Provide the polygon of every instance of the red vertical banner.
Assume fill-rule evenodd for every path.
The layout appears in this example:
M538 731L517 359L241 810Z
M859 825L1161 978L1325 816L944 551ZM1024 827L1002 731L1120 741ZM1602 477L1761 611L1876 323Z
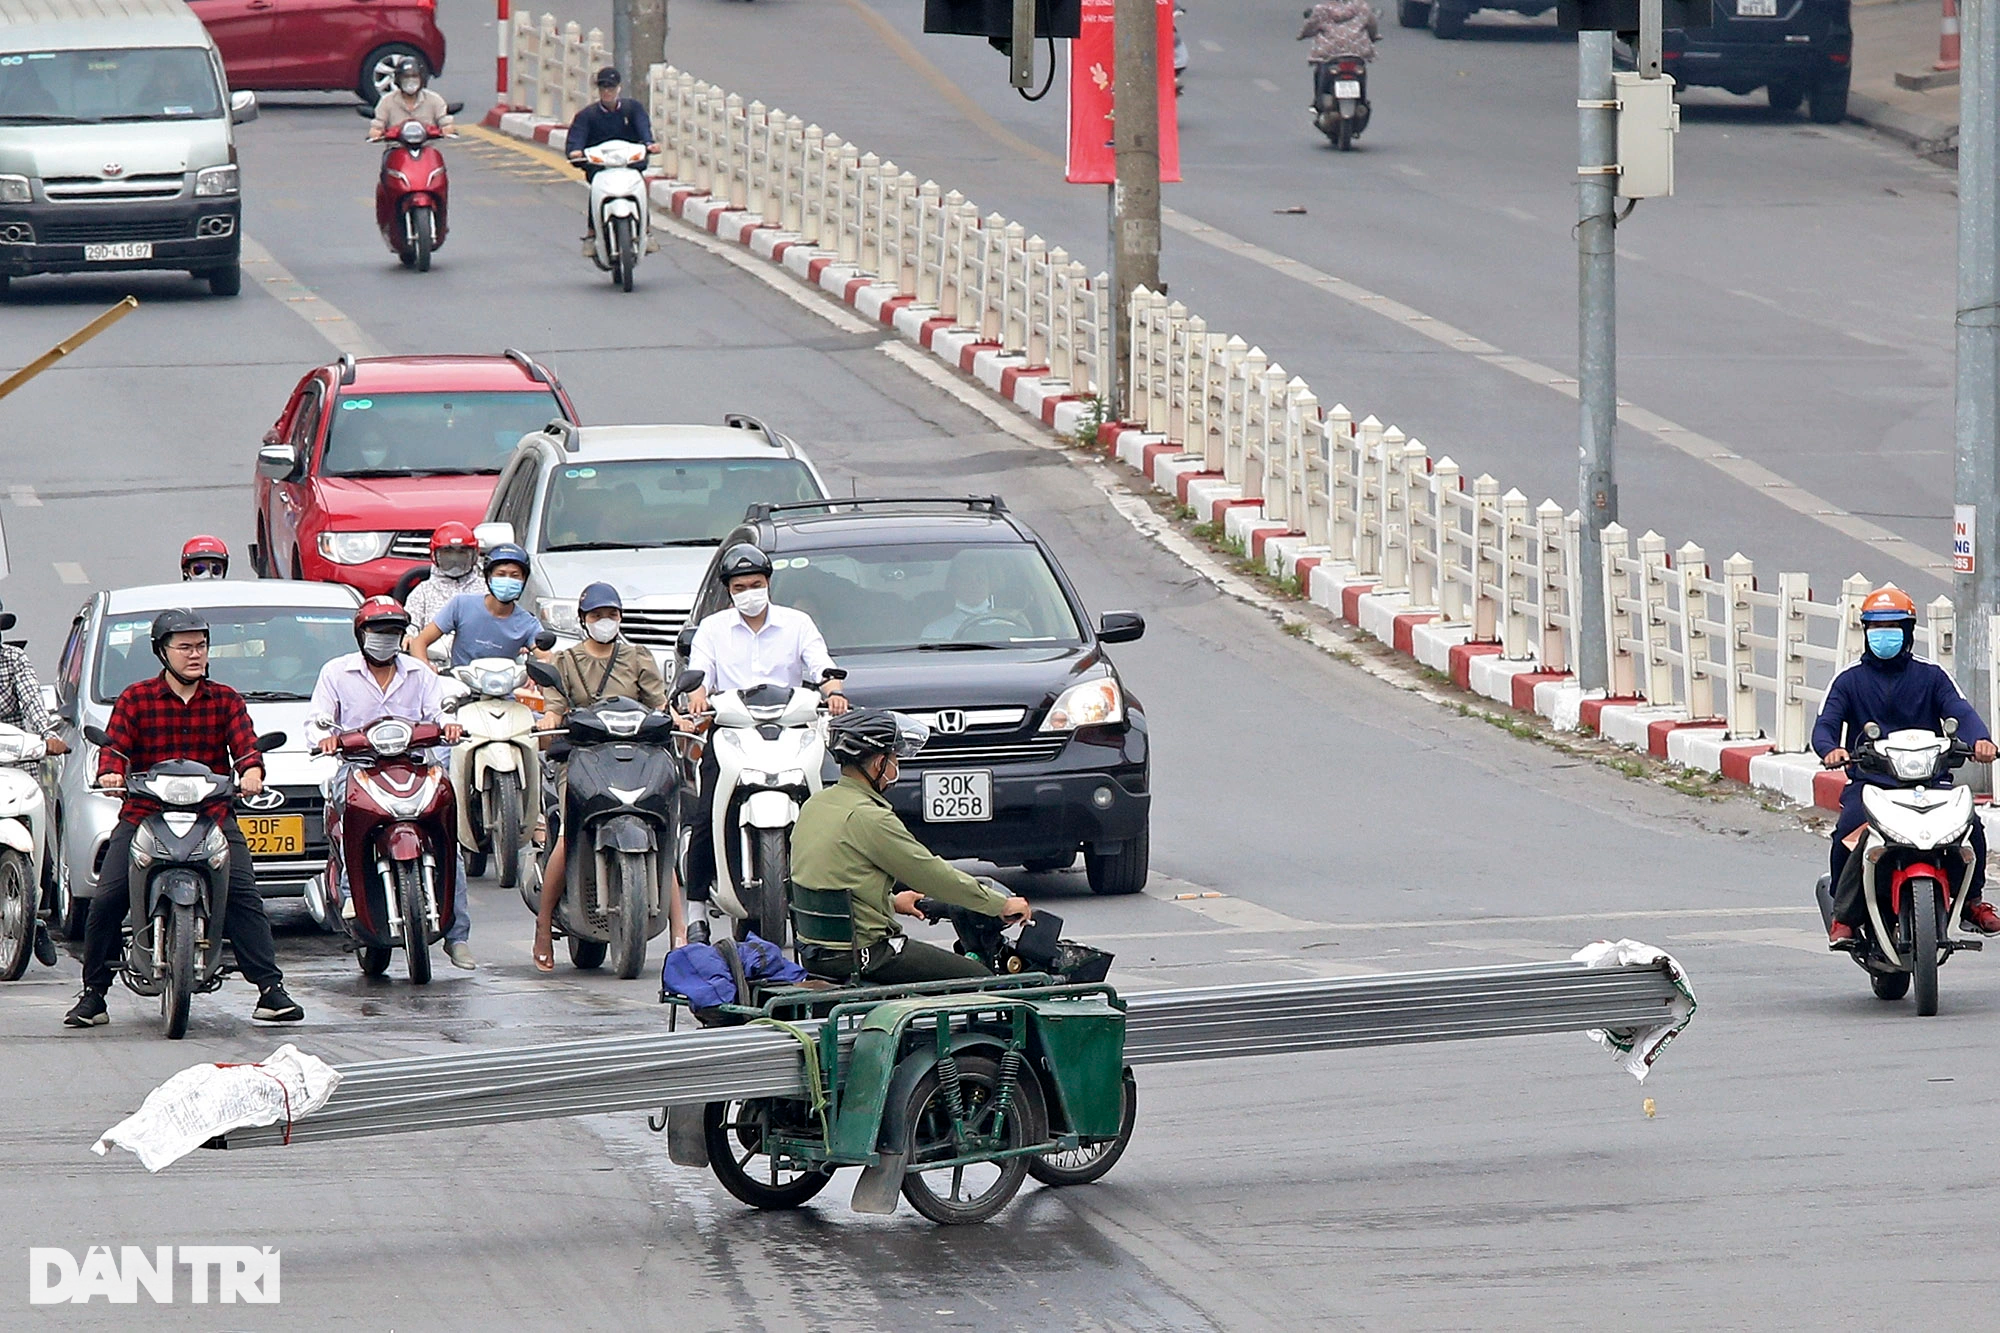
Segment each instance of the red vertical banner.
M1070 42L1069 125L1066 180L1071 183L1115 183L1115 77L1113 32L1115 0L1082 0L1080 36ZM1177 115L1173 52L1173 0L1156 0L1160 172L1162 182L1179 182Z

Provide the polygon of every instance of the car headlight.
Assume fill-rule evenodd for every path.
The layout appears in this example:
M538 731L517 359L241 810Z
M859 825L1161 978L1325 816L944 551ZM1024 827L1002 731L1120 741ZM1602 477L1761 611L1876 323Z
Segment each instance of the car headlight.
M1068 732L1082 726L1113 724L1125 721L1122 690L1115 677L1105 676L1079 682L1064 690L1050 710L1040 729L1045 732Z
M201 169L196 175L195 192L196 197L210 197L234 195L239 192L238 166L232 164Z
M369 531L321 532L317 540L318 551L322 557L336 564L357 565L381 558L386 554L394 537L394 532Z
M537 616L545 627L558 634L581 638L584 634L579 620L577 599L539 598L537 602Z
M32 203L32 188L30 180L26 176L0 174L0 203Z
M211 828L210 832L195 854L206 862L211 869L220 869L227 861L230 851L226 836L219 823Z

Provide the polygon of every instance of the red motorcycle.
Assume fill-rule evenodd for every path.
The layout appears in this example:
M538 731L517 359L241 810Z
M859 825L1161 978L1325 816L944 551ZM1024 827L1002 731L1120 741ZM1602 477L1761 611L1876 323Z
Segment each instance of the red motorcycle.
M431 141L445 136L445 132L415 119L403 123L389 139L390 145L384 153L376 193L376 221L386 243L405 267L421 272L429 271L432 255L444 242L448 228L448 179L443 154Z
M421 985L431 980L430 948L452 925L457 872L455 795L445 766L428 760L423 750L442 744L442 729L434 724L382 719L360 730L338 734L336 752L345 762L344 808L329 801L325 831L345 864L350 892L344 898L331 864L323 882L326 925L337 921L366 976L386 973L394 947L403 946L408 980Z

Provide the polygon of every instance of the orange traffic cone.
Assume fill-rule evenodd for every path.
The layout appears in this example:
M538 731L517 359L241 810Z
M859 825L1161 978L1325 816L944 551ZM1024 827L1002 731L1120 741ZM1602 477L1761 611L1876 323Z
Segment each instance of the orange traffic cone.
M1951 71L1960 69L1960 23L1955 0L1942 0L1940 55L1932 69L1940 71Z

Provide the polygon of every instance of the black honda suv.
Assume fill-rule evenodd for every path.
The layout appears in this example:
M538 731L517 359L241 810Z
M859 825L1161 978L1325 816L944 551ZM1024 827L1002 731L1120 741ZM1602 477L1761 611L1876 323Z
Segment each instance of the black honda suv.
M1136 612L1110 612L1095 628L1048 546L997 498L849 499L753 506L717 549L752 542L772 558L774 601L810 613L847 676L845 691L858 704L897 709L927 723L932 735L922 752L906 762L887 798L919 839L939 855L1044 871L1067 869L1083 851L1090 888L1101 894L1137 893L1146 881L1149 857L1149 751L1145 715L1103 649L1142 636L1145 622ZM689 625L729 605L711 565ZM674 666L685 666L685 639Z
M1772 109L1793 114L1804 101L1812 122L1832 125L1846 118L1851 76L1852 31L1850 24L1850 0L1714 0L1711 27L1668 31L1663 36L1663 70L1683 86L1716 86L1741 96L1763 86Z

